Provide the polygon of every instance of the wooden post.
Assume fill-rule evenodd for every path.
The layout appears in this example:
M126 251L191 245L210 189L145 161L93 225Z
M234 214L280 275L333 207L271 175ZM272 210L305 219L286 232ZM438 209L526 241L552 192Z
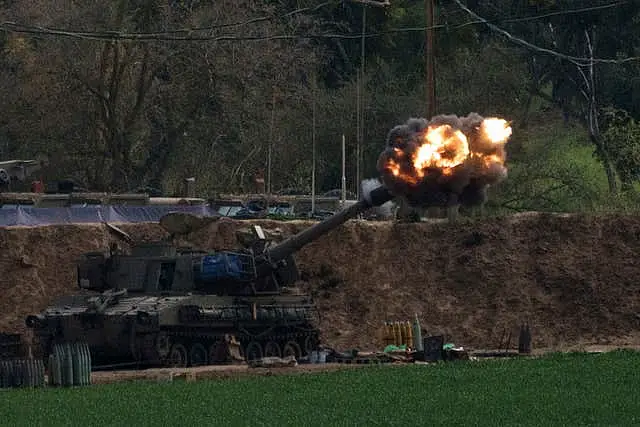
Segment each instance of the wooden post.
M267 193L269 196L272 192L272 156L274 132L275 118L276 89L275 86L273 90L272 105L272 111L270 127L269 143L268 147L267 164Z
M433 29L434 25L434 6L435 0L425 0L426 25L425 44L426 89L427 103L427 118L429 119L435 115L436 108L435 87L435 70L433 46L433 39L434 33Z

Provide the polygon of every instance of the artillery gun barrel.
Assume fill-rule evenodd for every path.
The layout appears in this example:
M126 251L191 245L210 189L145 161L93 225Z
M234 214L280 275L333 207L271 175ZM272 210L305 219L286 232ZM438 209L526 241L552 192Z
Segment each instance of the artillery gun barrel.
M277 262L286 258L306 245L358 215L373 207L380 206L392 199L393 195L384 187L380 186L370 192L370 193L353 205L338 212L330 217L311 227L289 238L283 242L267 250L268 258L272 262Z

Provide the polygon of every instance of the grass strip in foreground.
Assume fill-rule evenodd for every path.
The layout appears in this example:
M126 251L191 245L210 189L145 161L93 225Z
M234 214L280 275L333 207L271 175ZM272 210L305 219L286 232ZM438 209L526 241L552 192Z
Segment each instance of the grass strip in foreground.
M528 425L535 426L554 425L638 425L640 421L640 401L638 397L640 354L629 350L600 354L557 354L538 359L443 363L439 365L375 366L329 373L169 383L135 382L66 389L13 390L0 392L0 417L3 425L19 426L92 425L136 426L189 425L339 426L344 425Z

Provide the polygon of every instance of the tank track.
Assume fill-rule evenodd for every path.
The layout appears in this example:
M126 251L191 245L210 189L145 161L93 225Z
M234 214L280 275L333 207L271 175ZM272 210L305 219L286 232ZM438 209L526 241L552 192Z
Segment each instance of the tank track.
M227 364L256 360L265 357L284 357L293 356L298 360L307 356L316 349L319 342L319 332L311 328L290 326L255 330L237 329L200 331L186 328L174 328L136 336L132 341L131 350L135 360L142 364L169 367L182 367Z

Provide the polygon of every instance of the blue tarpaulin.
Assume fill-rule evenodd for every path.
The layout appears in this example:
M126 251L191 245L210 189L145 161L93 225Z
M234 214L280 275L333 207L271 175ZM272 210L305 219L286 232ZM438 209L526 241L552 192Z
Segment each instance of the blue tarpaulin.
M94 223L106 222L121 223L158 222L161 217L171 212L183 212L205 217L220 216L215 210L206 205L188 206L135 206L113 205L98 205L82 207L50 208L37 208L29 206L14 206L0 207L0 226L33 226L63 224Z
M206 281L224 278L241 278L243 271L241 261L239 255L220 253L222 254L208 255L202 258L201 265L201 278Z

